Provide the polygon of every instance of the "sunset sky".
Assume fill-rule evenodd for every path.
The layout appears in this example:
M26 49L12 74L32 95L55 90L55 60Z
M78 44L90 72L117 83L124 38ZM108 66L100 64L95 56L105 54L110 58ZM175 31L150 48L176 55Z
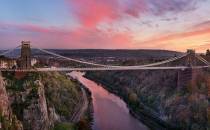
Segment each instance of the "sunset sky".
M193 48L200 52L210 48L210 0L0 0L0 48L3 49L14 47L20 44L21 40L30 40L32 44L42 48L65 48L74 49L81 48L126 49L164 49L184 51L188 48Z

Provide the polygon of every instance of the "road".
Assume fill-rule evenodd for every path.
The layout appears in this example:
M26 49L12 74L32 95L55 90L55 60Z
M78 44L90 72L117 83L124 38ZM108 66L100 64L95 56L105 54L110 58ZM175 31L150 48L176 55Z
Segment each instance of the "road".
M183 70L191 68L194 69L201 69L210 67L208 66L197 66L193 67L181 66L176 66L172 67L111 67L109 68L105 67L89 68L44 68L28 69L15 69L17 70L11 69L0 69L0 71L4 71L9 72L9 71L14 72L12 71L21 72L52 72L56 71L60 72L73 71L98 71L115 70L121 70L119 71L128 70Z

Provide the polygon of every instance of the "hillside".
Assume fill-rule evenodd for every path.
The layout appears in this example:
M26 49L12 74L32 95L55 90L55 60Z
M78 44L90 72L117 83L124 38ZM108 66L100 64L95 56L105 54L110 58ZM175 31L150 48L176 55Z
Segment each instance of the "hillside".
M93 72L89 72L85 75L88 78L102 84L105 88L119 96L123 98L130 108L132 113L133 111L135 115L141 119L145 120L145 117L150 117L150 120L154 120L156 122L161 125L160 129L151 125L151 123L146 123L149 121L145 121L146 124L155 130L161 130L164 128L171 130L173 126L175 129L190 130L204 130L209 129L209 124L207 115L208 105L208 87L210 86L209 79L210 73L207 71L200 71L193 74L192 83L188 83L181 87L178 87L177 82L178 71L166 70L157 70L155 71L120 71Z

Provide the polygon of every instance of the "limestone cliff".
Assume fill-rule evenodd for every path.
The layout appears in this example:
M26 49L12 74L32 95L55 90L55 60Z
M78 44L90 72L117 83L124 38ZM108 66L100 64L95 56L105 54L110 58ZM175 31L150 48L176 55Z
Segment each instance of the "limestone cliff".
M2 116L6 116L9 117L10 116L9 103L8 97L7 94L5 87L5 82L4 82L2 77L0 75L0 100L1 98L0 102L0 106L1 114Z
M36 130L48 130L50 126L48 115L47 105L45 96L45 92L44 87L41 83L40 81L36 81L37 88L37 98L33 99L28 107L23 110L23 120L25 127L25 129Z
M62 128L62 122L69 122L70 126L72 125L70 121L72 114L73 116L74 110L76 105L79 100L80 94L81 93L79 88L75 82L71 81L66 77L58 73L47 73L43 74L37 73L26 73L22 74L12 73L4 73L0 77L0 119L1 123L0 126L1 130L52 130L58 123Z
M23 130L23 128L21 122L17 120L16 116L14 115L13 114L11 110L9 99L7 94L5 86L6 86L6 85L0 73L0 130Z

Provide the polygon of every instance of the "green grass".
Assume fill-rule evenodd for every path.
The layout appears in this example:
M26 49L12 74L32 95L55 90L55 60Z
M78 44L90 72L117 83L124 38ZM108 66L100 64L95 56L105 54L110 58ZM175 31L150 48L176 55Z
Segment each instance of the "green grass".
M68 79L66 76L59 73L53 72L55 73L46 73L42 74L42 83L44 84L46 92L45 90L45 92L48 105L54 106L56 111L58 114L67 118L69 118L73 112L74 109L79 100L80 96L80 90L77 83L74 82Z

